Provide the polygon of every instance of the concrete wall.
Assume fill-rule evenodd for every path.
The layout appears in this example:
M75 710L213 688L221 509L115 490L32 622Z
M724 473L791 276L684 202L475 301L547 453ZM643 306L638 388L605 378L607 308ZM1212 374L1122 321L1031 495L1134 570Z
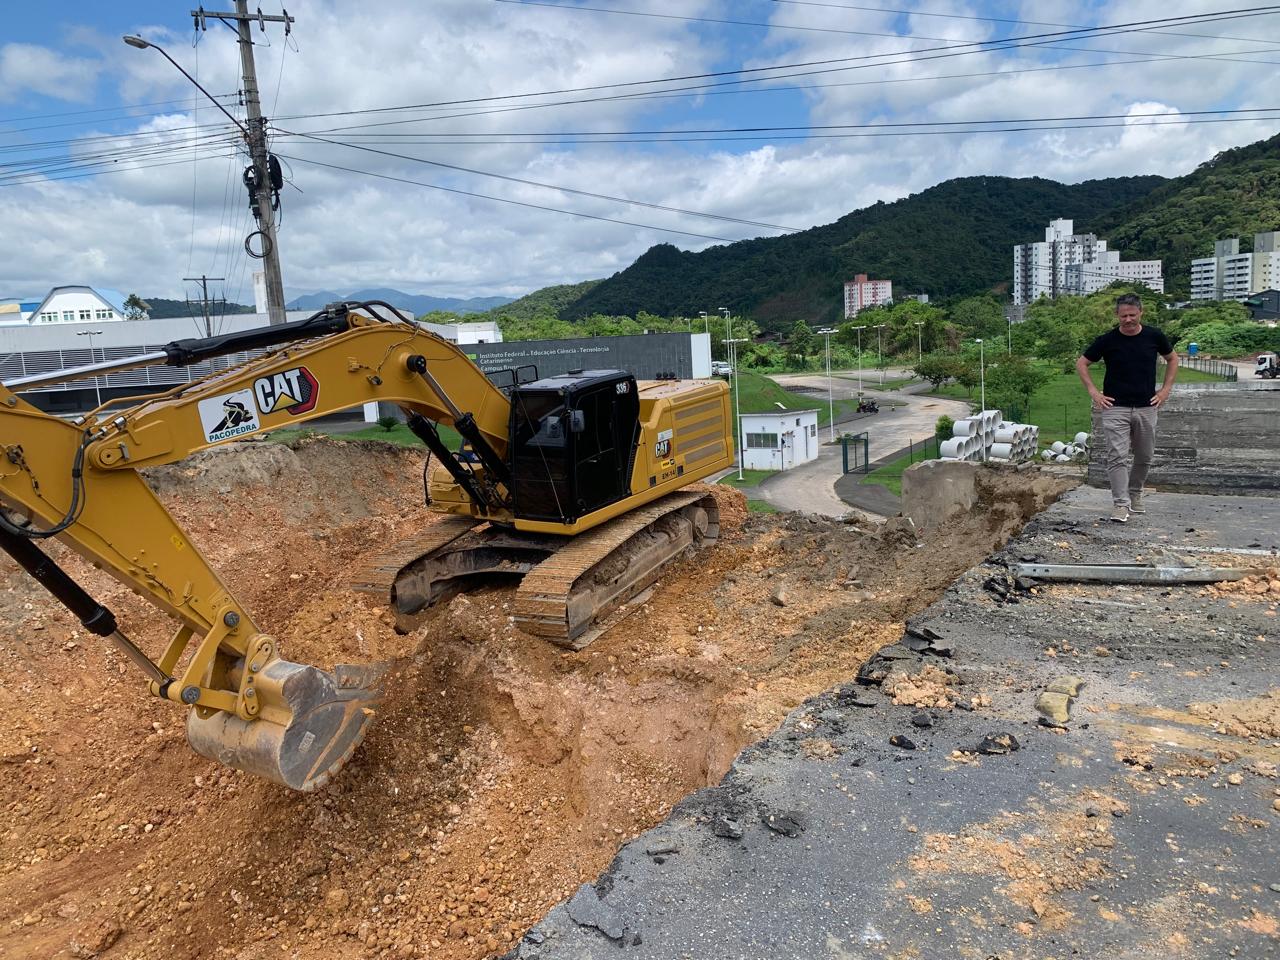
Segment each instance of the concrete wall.
M1155 458L1148 482L1150 486L1179 492L1280 495L1280 381L1246 381L1237 383L1178 385L1159 415ZM1089 485L1106 487L1105 446L1096 413L1089 471Z

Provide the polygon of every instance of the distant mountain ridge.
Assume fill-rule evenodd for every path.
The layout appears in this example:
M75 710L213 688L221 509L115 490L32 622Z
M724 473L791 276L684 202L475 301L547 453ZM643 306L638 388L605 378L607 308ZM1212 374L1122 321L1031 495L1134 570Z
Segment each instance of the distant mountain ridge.
M366 288L345 294L324 291L298 296L287 302L286 307L291 310L315 310L335 301L384 300L399 308L412 311L415 317L438 310L455 312L459 314L478 313L512 302L513 298L505 297L491 297L455 298L408 294L391 288Z
M594 314L634 316L639 309L663 316L692 316L724 306L755 319L765 331L789 330L795 322L828 323L842 320L843 283L859 273L892 280L896 294L924 292L936 297L985 292L1011 282L1013 244L1042 239L1045 226L1055 217L1075 218L1077 230L1086 231L1107 212L1137 202L1167 181L1157 176L1115 178L1068 185L1044 179L985 176L953 179L892 203L879 203L851 213L830 224L784 236L753 239L690 253L665 243L652 247L629 267L593 287L561 312L562 319L573 321Z

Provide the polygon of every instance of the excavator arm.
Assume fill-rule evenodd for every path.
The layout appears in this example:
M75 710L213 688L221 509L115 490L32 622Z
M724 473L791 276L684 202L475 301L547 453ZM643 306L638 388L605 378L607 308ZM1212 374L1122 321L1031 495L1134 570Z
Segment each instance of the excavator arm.
M175 462L198 450L286 427L371 401L394 402L410 412L410 426L439 454L461 489L455 509L500 522L510 516L506 459L510 402L456 346L409 323L380 321L336 306L297 324L170 344L163 353L134 359L185 366L209 357L288 343L267 355L138 403L130 409L66 421L36 409L14 393L30 383L0 386L0 505L0 545L81 619L87 629L112 640L147 674L151 693L191 708L187 733L194 748L206 756L300 790L310 790L327 782L355 750L376 707L376 668L338 666L332 673L284 661L272 637L265 635L143 480L140 468ZM41 539L56 538L176 619L179 628L158 659L151 657L126 637L113 617L38 548ZM475 455L464 459L443 447L434 424L455 426Z

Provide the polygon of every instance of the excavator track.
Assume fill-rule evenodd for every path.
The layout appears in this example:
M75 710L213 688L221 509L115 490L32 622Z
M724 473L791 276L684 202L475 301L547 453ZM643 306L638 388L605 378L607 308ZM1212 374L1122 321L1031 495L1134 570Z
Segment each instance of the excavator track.
M524 631L574 649L581 649L628 612L627 605L659 577L673 559L685 550L719 538L719 512L714 496L708 493L694 490L675 493L624 515L570 541L525 576L516 592L515 623Z
M362 566L354 574L351 581L352 589L377 596L385 601L391 596L397 579L403 570L415 561L445 547L477 526L481 521L468 517L449 516L429 527L421 533L399 542Z

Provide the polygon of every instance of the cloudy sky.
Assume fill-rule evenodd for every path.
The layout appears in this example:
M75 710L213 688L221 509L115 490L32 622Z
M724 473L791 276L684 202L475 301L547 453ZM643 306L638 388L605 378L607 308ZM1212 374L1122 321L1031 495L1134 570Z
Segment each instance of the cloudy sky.
M380 0L376 3L291 0L292 35L277 25L253 31L264 110L287 175L280 240L287 292L383 286L447 296L519 295L541 286L610 275L658 241L692 249L824 223L877 200L892 201L951 177L978 174L1049 177L1070 182L1115 175L1184 173L1221 151L1280 131L1280 113L1196 114L1272 107L1280 44L1280 11L1206 22L1149 22L1244 7L1220 2L964 2L960 0L519 0ZM119 38L134 32L160 45L238 118L239 60L235 34L219 21L194 32L186 1L60 2L8 8L0 53L0 210L6 255L0 263L0 296L39 296L53 284L88 282L165 298L196 292L183 276L224 276L229 299L252 302L243 147L229 121L156 51L128 48ZM1125 32L1070 33L1073 28L1122 25ZM1030 118L1113 118L1029 124Z

